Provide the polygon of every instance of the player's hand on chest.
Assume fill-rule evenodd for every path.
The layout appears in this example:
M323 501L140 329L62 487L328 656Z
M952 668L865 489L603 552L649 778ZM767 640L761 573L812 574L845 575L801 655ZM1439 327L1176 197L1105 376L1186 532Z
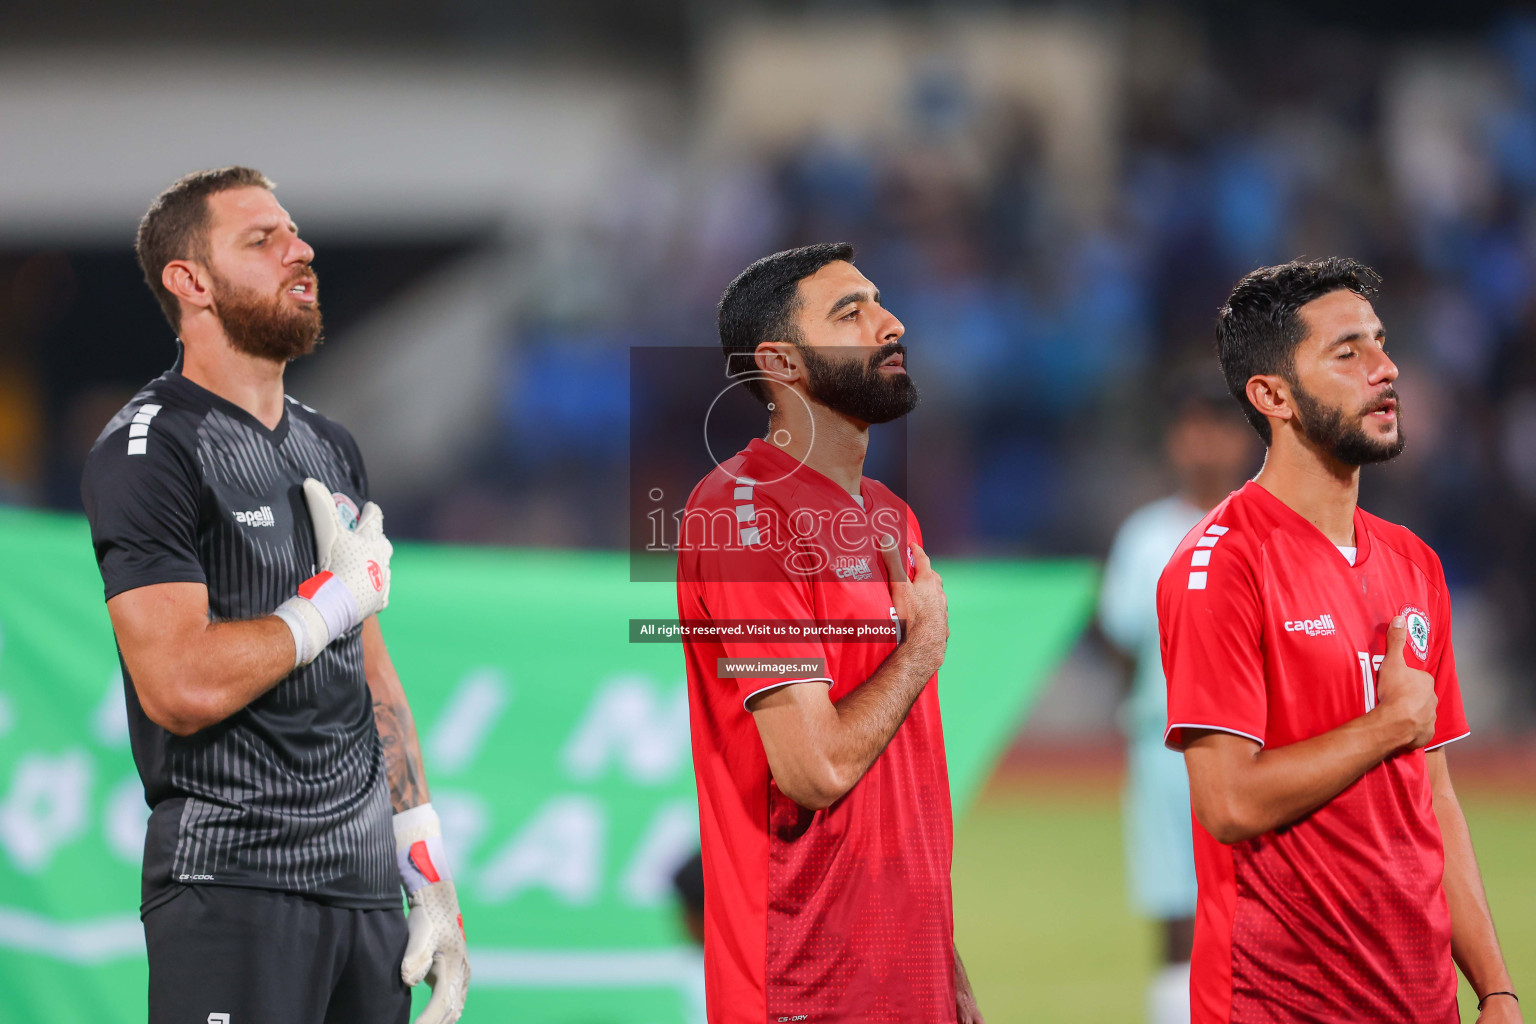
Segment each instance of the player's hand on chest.
M1322 572L1296 579L1291 585L1278 588L1268 602L1265 626L1266 667L1272 728L1281 730L1269 742L1293 742L1331 729L1376 708L1380 669L1387 653L1387 630L1394 617L1404 615L1407 625L1403 659L1410 669L1429 670L1436 626L1430 611L1434 596L1419 578L1352 570L1338 573Z

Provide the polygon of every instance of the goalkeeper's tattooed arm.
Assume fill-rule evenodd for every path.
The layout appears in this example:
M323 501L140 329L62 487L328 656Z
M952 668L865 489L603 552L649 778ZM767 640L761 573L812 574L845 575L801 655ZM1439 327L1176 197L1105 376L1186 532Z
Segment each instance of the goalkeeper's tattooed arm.
M374 702L376 723L380 734L391 793L397 862L410 909L407 922L408 941L401 963L401 978L411 987L426 979L434 993L414 1024L453 1024L463 1012L470 975L462 916L442 840L441 823L430 802L413 717L376 620L365 621L362 634L365 674Z
M372 698L376 725L381 741L393 810L397 813L422 805L430 799L414 720L402 685L390 658L377 619L371 618L364 623L362 631L365 674Z

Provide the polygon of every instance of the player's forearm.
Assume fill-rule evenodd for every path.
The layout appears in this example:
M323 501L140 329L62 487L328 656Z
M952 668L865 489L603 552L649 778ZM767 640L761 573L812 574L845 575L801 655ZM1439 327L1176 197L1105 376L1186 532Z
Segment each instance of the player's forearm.
M960 1024L982 1024L983 1020L976 997L957 947L953 947L957 1008L957 1018Z
M903 643L869 679L833 705L820 684L798 683L767 692L750 706L757 723L772 777L780 792L807 810L822 810L842 798L859 781L896 732L933 671L932 650L914 649Z
M898 647L872 676L835 703L836 726L826 738L825 749L837 798L846 793L864 775L898 730L942 659L942 648L937 652L915 639Z
M249 621L212 623L169 639L152 651L123 652L141 704L150 719L178 736L187 736L222 721L265 694L293 670L294 644L287 626L274 616Z
M429 794L416 727L402 684L390 658L376 619L370 618L363 625L364 672L373 702L375 724L380 737L393 810L398 813L428 802Z
M1365 715L1329 732L1297 743L1269 750L1237 737L1218 737L1220 753L1197 741L1185 751L1190 773L1193 806L1197 819L1220 843L1238 843L1292 823L1328 802L1403 744L1401 726L1380 716Z
M1429 752L1434 812L1441 831L1445 854L1443 882L1452 924L1452 956L1475 991L1480 995L1495 991L1511 991L1513 987L1500 947L1465 818L1444 764L1444 751Z
M403 699L397 700L380 699L376 694L374 700L374 715L382 746L393 810L397 813L428 802L429 794L415 724L408 705Z

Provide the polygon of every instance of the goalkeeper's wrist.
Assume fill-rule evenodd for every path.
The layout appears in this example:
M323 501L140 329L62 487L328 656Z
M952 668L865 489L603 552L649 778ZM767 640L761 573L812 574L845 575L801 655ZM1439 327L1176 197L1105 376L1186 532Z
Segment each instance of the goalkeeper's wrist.
M298 589L298 593L279 606L273 613L288 626L295 644L295 668L308 664L334 639L350 630L362 620L356 599L341 580L325 570L303 582Z
M392 820L396 843L397 864L406 893L412 896L428 885L451 880L451 874L443 846L440 820L429 802L395 814Z

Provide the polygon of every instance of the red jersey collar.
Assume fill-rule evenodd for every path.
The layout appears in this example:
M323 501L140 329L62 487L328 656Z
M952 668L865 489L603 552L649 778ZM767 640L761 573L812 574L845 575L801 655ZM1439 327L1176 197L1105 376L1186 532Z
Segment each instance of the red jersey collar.
M744 451L743 469L750 473L754 472L751 468L754 463L767 462L772 468L773 475L814 489L827 495L835 495L842 501L857 507L859 503L840 485L823 474L791 456L786 452L760 438L753 438ZM866 478L860 477L860 494L866 511L871 511L873 506Z
M1343 560L1337 546L1316 526L1254 480L1249 480L1239 493L1271 508L1274 515L1300 533L1314 535L1318 542L1325 545ZM1364 514L1357 504L1353 513L1353 523L1356 545L1356 554L1352 568L1359 569L1369 557L1372 545Z

